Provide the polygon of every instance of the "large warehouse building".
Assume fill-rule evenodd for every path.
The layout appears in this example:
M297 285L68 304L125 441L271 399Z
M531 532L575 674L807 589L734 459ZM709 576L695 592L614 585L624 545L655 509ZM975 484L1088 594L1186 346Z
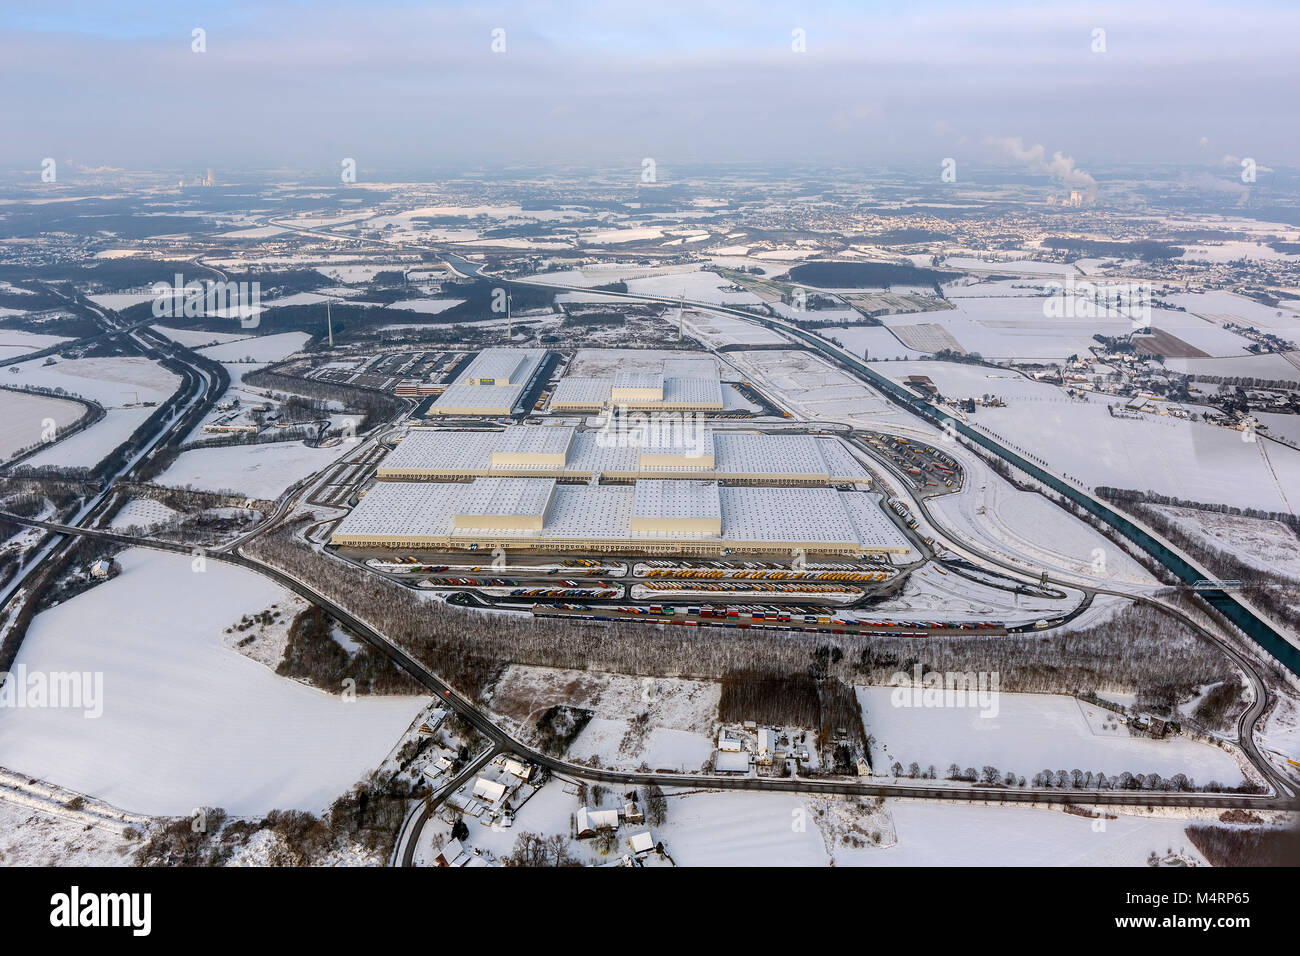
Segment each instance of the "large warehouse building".
M495 548L581 552L629 551L653 554L789 553L796 550L827 555L909 554L908 542L883 513L874 494L822 488L781 488L721 485L715 481L641 480L632 485L566 485L549 478L488 477L465 483L379 482L333 532L332 544L351 547L488 550Z
M428 412L429 416L510 416L547 355L544 349L488 348L482 351L432 404Z
M624 407L630 410L694 412L722 411L724 407L722 388L715 364L694 363L693 367L680 369L692 374L669 375L662 369L655 371L617 371L612 378L584 377L564 377L558 384L550 402L550 410L564 414L595 414L610 406Z
M437 429L413 429L379 465L375 474L382 480L450 480L489 476L548 477L584 481L596 476L613 482L655 478L705 478L735 483L795 485L869 484L868 473L839 438L779 433L730 432L692 426L688 423L649 423L629 431L601 429L585 430L559 425L511 425L500 431Z

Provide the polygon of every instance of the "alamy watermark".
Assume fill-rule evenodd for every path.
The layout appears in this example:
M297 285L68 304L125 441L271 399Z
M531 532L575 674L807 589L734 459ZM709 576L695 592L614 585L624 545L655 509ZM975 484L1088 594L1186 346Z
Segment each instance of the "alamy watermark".
M37 670L29 671L25 664L20 663L10 672L0 671L0 709L81 709L86 719L97 719L103 714L103 672L46 672Z
M1136 329L1150 324L1154 289L1149 283L1094 283L1086 280L1078 281L1071 277L1063 281L1052 281L1045 283L1044 288L1048 295L1043 304L1044 317L1051 319L1080 318L1109 318L1131 322Z
M890 680L894 688L890 697L892 706L900 708L974 708L980 710L980 717L992 719L997 717L1000 709L1000 676L998 672L947 672L935 671L923 672L922 665L916 663L911 673L901 671L894 674Z
M187 283L182 274L176 273L172 285L160 281L150 288L154 298L152 309L155 318L197 318L205 316L228 318L238 317L241 328L255 328L260 324L261 300L260 282L201 281L193 280Z
M607 410L595 432L596 444L602 448L619 448L658 449L664 453L692 458L702 458L712 454L711 436L705 416L692 412L652 412L630 411L625 404Z

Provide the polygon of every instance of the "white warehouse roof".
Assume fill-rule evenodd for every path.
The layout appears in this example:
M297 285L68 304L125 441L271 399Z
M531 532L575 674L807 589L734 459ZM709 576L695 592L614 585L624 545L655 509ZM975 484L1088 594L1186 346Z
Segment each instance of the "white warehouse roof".
M593 430L579 431L564 425L510 425L503 431L474 431L415 429L379 463L377 474L381 479L450 478L502 473L544 475L585 479L594 473L622 478L657 475L821 483L866 482L869 475L839 439L799 435L716 431L690 428L647 428L643 433ZM680 450L680 461L642 462L642 456ZM520 457L535 449L534 455L547 455L550 461L529 462ZM568 446L560 461L560 448Z
M524 478L490 477L477 479L466 486L456 511L457 516L487 516L498 517L524 515L543 517L557 483L551 478Z
M525 388L524 384L507 386L485 386L470 384L452 384L430 405L430 414L443 414L460 411L476 414L509 414L519 400Z
M635 485L633 515L639 518L706 518L721 519L722 509L717 482L681 480L638 480Z
M821 488L726 487L707 482L645 480L634 485L561 485L549 479L514 478L510 479L478 479L470 483L378 482L334 530L334 543L360 545L383 541L399 544L462 545L489 540L512 541L534 546L593 540L630 548L678 540L688 544L712 543L720 547L737 544L759 550L766 545L851 552L858 550L903 553L911 550L906 538L880 511L878 495ZM659 511L675 519L707 520L697 516L714 515L712 499L716 495L721 534L650 526L645 532L633 529L633 517L639 507L652 517ZM480 515L486 523L494 518L506 523L495 527L470 526L454 519L456 515ZM535 515L536 523L510 522L514 517Z
M489 348L480 352L457 378L453 384L470 384L482 387L502 387L527 384L545 356L545 350L535 349Z

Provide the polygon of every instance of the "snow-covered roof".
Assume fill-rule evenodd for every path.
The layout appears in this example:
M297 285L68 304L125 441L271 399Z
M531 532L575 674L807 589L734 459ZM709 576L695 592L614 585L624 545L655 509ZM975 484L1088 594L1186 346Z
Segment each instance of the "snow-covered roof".
M490 386L458 383L448 386L441 396L436 399L430 408L431 412L442 412L450 409L481 410L488 413L509 413L518 401L524 390L524 384L505 386Z
M680 480L638 480L635 485L633 516L640 518L707 518L720 519L722 512L717 482Z
M769 542L841 550L908 550L910 546L899 530L880 512L878 495L822 488L775 488L756 486L721 486L707 482L641 480L635 485L564 485L547 478L479 479L469 483L409 482L378 482L333 532L345 544L350 537L395 540L431 539L472 542L484 537L530 541L598 539L636 543L678 539L759 545ZM721 535L699 531L632 530L638 494L647 509L669 512L674 501L698 515L711 507L707 497L716 492L721 520ZM497 519L515 516L528 519L515 527L484 528L474 525L474 516Z
M859 540L857 530L847 514L841 500L841 493L829 488L773 488L737 486L719 488L722 506L723 538L737 541L778 541L782 542L855 543Z
M868 474L837 438L820 438L804 435L736 433L654 423L652 428L625 433L614 431L580 431L553 425L510 425L503 432L415 429L379 464L379 477L416 473L460 475L493 471L492 454L508 449L558 449L567 440L568 453L563 465L514 461L495 466L515 472L526 469L563 477L589 476L593 473L633 476L638 473L695 473L693 461L685 460L672 464L642 465L640 456L681 450L684 456L698 451L700 477L750 477L777 476L823 482L866 480ZM707 455L714 455L713 468L708 467Z
M506 789L505 784L479 777L475 782L473 789L473 795L487 800L491 802L497 802L504 796Z
M577 829L579 833L604 828L617 829L619 821L618 812L614 810L600 810L584 807L579 809L577 816Z
M541 425L543 426L513 426L498 434L492 452L501 455L517 455L540 454L554 455L566 453L576 430L573 426Z
M520 515L543 516L551 499L556 483L553 478L524 478L490 477L478 479L468 485L460 498L456 513L459 525L461 517L499 517Z
M457 377L454 384L474 384L483 387L505 387L517 385L526 385L546 354L542 349L488 348L481 351Z
M613 382L608 379L584 377L564 377L557 385L552 395L551 401L552 405L564 405L568 404L591 405L603 404L609 401Z
M723 403L721 385L718 379L692 378L665 378L663 386L663 401L665 405L689 404L694 405L714 405L720 408Z
M622 388L651 389L662 389L664 384L664 376L662 371L629 371L619 370L613 378L613 387L617 389Z

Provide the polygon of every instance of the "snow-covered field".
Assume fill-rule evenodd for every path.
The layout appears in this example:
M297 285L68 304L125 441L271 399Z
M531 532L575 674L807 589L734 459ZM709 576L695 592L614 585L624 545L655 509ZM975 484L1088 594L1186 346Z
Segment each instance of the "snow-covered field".
M21 449L32 446L43 440L46 421L54 421L56 429L61 430L78 420L86 411L82 404L42 395L35 395L5 390L0 392L0 402L5 412L0 418L0 462L7 460Z
M12 375L13 384L32 385L48 388L61 388L67 392L95 400L106 408L119 407L137 400L161 402L168 398L180 384L177 377L152 361L141 357L103 357L57 361L52 365L44 365L42 360L35 360L15 366L21 371Z
M863 426L888 428L894 422L912 419L909 415L891 404L865 384L810 351L758 351L731 352L726 355L752 382L787 406L801 418L846 421Z
M621 745L629 730L628 720L601 717L594 717L569 747L566 757L571 760L587 761L593 758L602 766L633 771L643 764L654 771L697 772L709 762L714 748L713 739L699 734L667 728L653 728L646 734L643 742L634 754L626 752Z
M29 332L20 330L0 329L0 359L6 360L51 347L70 340L66 337Z
M0 867L31 866L123 866L132 864L131 852L140 845L138 841L126 841L119 828L89 825L72 813L42 809L9 800L0 795Z
M857 356L872 359L915 359L923 357L923 353L908 349L886 326L849 326L842 328L825 328L817 331L820 335L837 341L847 350Z
M248 339L241 339L202 349L203 354L214 361L223 362L241 362L251 357L253 362L273 362L278 361L299 350L310 337L308 333L295 331L274 334Z
M132 498L119 510L110 523L110 528L115 530L129 528L147 528L170 521L178 516L178 512L159 501L146 498Z
M132 408L128 409L108 409L101 421L54 445L22 461L24 465L37 466L83 467L92 468L132 434L154 411L150 408Z
M383 760L426 701L415 697L345 700L285 678L221 645L223 628L290 596L262 576L208 560L204 573L194 573L189 557L132 549L119 556L121 575L35 617L16 662L31 671L78 671L103 673L103 716L89 720L80 709L18 708L0 711L0 765L94 796L124 809L156 815L187 815L199 806L220 806L235 814L258 815L275 808L300 808L317 812Z
M180 344L190 348L197 348L242 340L251 337L246 333L234 333L214 332L198 330L172 328L161 325L154 325L154 329L168 338Z
M252 498L274 499L290 485L318 470L352 447L346 444L330 448L310 448L301 442L274 442L262 444L193 449L183 452L157 480L159 484L171 487L191 486L200 490L214 491L231 490Z
M679 866L998 866L1141 866L1153 850L1162 857L1168 849L1184 850L1190 858L1203 862L1183 833L1188 821L1168 817L1124 816L1101 823L1055 810L973 806L890 800L874 816L884 822L881 845L856 847L843 841L844 829L832 822L837 816L852 819L854 810L825 799L782 794L708 792L669 796L666 823L655 832Z
M656 371L663 368L666 375L681 374L699 375L712 374L709 370L718 368L718 363L711 355L697 351L662 349L617 349L585 348L578 351L567 367L565 374L571 376L612 377L616 371ZM700 363L697 368L693 363Z
M148 359L137 357L106 357L60 361L47 366L36 360L16 366L21 371L13 376L14 383L62 389L66 392L96 401L106 409L106 415L100 421L65 441L57 443L27 460L24 464L93 467L122 442L153 413L154 409L136 404L147 402L161 403L170 397L180 383L179 378Z
M93 294L86 297L94 303L108 310L119 311L146 302L152 301L155 297L154 293L149 291L141 292L126 292Z
M1187 820L1164 817L1122 815L1113 820L1096 821L1055 810L951 805L900 801L888 803L894 822L897 844L881 849L836 849L836 866L1061 866L1132 867L1143 866L1151 852L1163 857L1170 848L1204 866L1205 861L1185 835Z
M909 375L928 375L946 397L959 398L996 394L1008 402L1006 407L979 408L970 418L971 422L1047 461L1049 467L1089 486L1106 485L1153 491L1190 500L1291 512L1300 506L1300 450L1268 442L1242 442L1242 433L1213 425L1148 414L1126 418L1114 418L1107 407L1124 400L1093 394L1085 401L1071 400L1056 386L1031 381L1013 373L954 363L921 361L879 363L876 370L901 383Z
M1300 538L1281 522L1175 507L1157 507L1159 511L1166 515L1184 532L1203 537L1216 547L1261 570L1272 571L1300 580Z
M654 679L607 673L509 665L494 688L490 704L493 713L526 740L535 732L536 721L549 706L563 704L592 711L594 716L570 746L567 755L570 759L595 759L603 766L632 770L641 766L678 771L699 771L712 754L720 689L717 682L662 678ZM645 721L633 723L642 714Z
M402 300L392 303L389 308L407 310L427 314L437 314L461 304L467 300L457 299L443 299L422 298Z
M1062 359L1071 354L1086 354L1095 334L1124 335L1132 331L1132 322L1124 316L1090 316L1065 313L1049 306L1049 300L1041 291L1043 283L1022 281L1015 283L1000 281L950 286L944 291L956 308L951 310L884 316L882 321L899 336L906 338L908 326L938 325L967 352L977 352L989 359L1033 360ZM1227 317L1198 311L1192 306L1209 307L1210 301L1193 297L1187 312L1154 307L1147 324L1166 331L1213 356L1243 356L1248 340L1221 327ZM1017 285L1035 285L1038 289L1010 288Z
M1155 584L1150 574L1124 551L1088 525L1069 514L1039 494L1017 490L994 474L983 462L952 447L947 451L957 455L967 476L959 493L931 499L928 507L944 525L958 529L964 538L973 538L978 545L1031 572L1047 570L1113 583Z
M730 305L758 305L763 300L748 290L729 291L734 284L713 272L697 271L672 275L662 275L627 280L628 292L657 296L680 297L701 302Z
M923 769L933 764L943 777L951 763L980 770L986 765L1030 779L1041 770L1078 769L1112 775L1158 773L1165 778L1181 772L1202 786L1213 780L1225 785L1238 785L1245 779L1234 757L1219 748L1182 737L1160 740L1130 735L1124 725L1107 724L1109 711L1064 695L1000 693L995 716L985 717L982 706L951 707L894 706L895 687L858 687L867 733L874 736L873 763L877 773L885 773L896 760L906 767L915 760Z
M733 317L687 310L683 322L686 332L712 348L735 344L765 345L770 344L788 344L789 340L784 336L756 323ZM677 319L677 310L671 307L663 318L675 326Z

